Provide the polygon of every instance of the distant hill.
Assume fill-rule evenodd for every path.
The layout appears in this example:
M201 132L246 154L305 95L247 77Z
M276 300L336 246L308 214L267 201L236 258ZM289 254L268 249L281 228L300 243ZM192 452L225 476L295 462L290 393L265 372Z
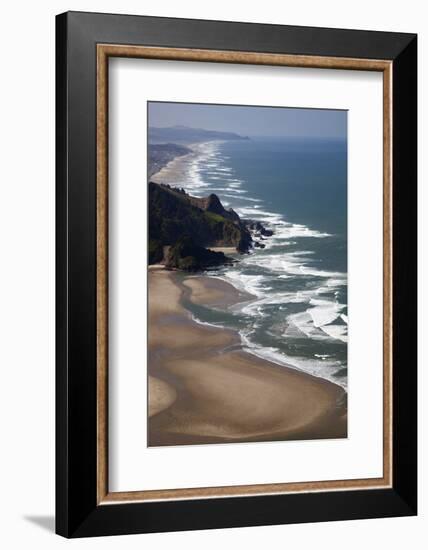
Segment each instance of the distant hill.
M252 247L252 238L250 232L234 210L225 210L217 196L213 194L205 198L197 198L189 195L182 190L174 189L168 186L149 182L149 265L163 261L168 267L192 271L196 271L212 266L226 263L228 260L222 252L212 252L209 247L231 246L242 252L246 252Z
M148 133L149 143L193 143L217 140L247 140L250 138L234 133L209 130L184 126L178 125L180 126L166 127L149 127Z

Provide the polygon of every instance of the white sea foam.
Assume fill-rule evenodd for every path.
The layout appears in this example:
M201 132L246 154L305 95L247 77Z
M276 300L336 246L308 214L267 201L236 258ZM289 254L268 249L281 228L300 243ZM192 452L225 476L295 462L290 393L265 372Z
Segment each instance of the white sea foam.
M236 304L229 309L233 314L250 318L248 327L240 332L244 346L255 355L319 376L346 387L346 377L335 377L336 373L343 368L340 361L325 353L315 354L311 357L295 357L284 353L284 345L280 348L256 345L255 336L272 313L276 311L275 324L263 330L274 339L280 336L284 342L308 338L317 342L347 342L347 321L346 306L338 301L339 289L347 284L346 273L337 272L321 269L310 259L313 254L309 244L305 250L284 252L287 248L298 243L300 238L329 238L330 234L299 224L287 222L281 214L270 211L260 198L244 196L249 193L243 186L244 182L236 177L234 170L226 164L227 158L219 152L219 142L210 142L197 147L198 154L190 158L187 168L186 182L180 182L180 187L197 196L203 196L216 191L225 206L229 204L225 199L229 199L232 207L243 218L262 222L265 227L273 230L274 234L263 242L265 249L256 249L249 255L241 256L239 264L221 269L218 276L239 290L251 293L255 298L247 302ZM276 282L283 279L287 289L286 279L302 281L300 291L284 291ZM303 308L300 312L289 313Z
M318 361L320 357L314 354L315 359L286 355L283 351L273 347L259 346L254 344L249 337L249 334L245 331L240 331L241 339L246 350L254 355L263 359L269 360L281 365L305 372L314 376L328 380L342 387L347 390L347 377L337 377L336 374L344 367L337 361L328 359L327 355L322 361Z
M311 305L316 306L308 309L307 311L310 315L312 317L313 325L318 328L331 323L336 320L339 316L341 311L346 307L344 304L340 304L327 300L317 300L311 299L310 302Z
M334 339L341 340L341 341L346 343L347 341L347 327L346 325L342 325L330 324L331 325L327 325L320 327L324 332Z
M346 274L339 272L330 272L332 271L314 269L307 266L303 265L299 267L301 271L304 275L307 275L324 278L328 278L327 285L330 289L336 286L346 285Z
M236 270L232 269L231 270L227 270L221 278L234 286L239 290L250 293L258 297L264 297L264 292L262 289L262 285L265 279L263 275L247 275L243 274Z
M295 329L309 338L324 340L330 338L345 341L346 333L346 328L321 330L324 326L332 323L338 319L346 306L334 300L316 298L323 291L331 291L336 286L332 283L346 284L346 274L310 269L303 265L313 252L304 250L280 254L254 253L244 258L244 264L261 268L275 278L301 277L302 273L327 279L327 287L316 287L294 292L273 292L265 275L254 275L242 274L239 269L231 269L225 272L225 279L242 290L246 290L255 295L258 299L242 306L241 310L243 314L256 317L262 313L265 306L303 303L307 303L309 307L305 311L287 316L288 326L284 333L284 337L295 337Z
M263 268L276 274L301 276L302 274L303 261L301 257L312 254L312 251L294 251L281 254L254 254L246 258L245 259L245 263Z
M294 224L283 222L281 224L281 220L276 220L276 215L273 214L272 219L274 233L272 241L276 244L279 242L286 241L290 239L301 238L325 238L331 236L330 234L311 229L305 226L298 224ZM273 217L275 216L275 220Z
M314 324L312 316L308 310L298 313L292 314L287 317L288 325L284 333L284 337L294 337L294 326L302 333L307 337L316 340L324 340L328 339L328 335L325 334L317 327Z
M247 193L247 191L245 190L236 190L233 195L229 193L225 193L221 196L237 199L236 194L240 194L239 195ZM240 195L239 199L242 200L253 202L260 202L260 200L259 199L255 199L248 197L241 197ZM259 208L259 205L255 205L254 208Z

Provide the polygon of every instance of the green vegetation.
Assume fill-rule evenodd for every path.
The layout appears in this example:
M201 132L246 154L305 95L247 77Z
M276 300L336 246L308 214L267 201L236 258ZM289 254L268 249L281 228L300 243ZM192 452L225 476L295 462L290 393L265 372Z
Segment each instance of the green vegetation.
M208 251L205 247L216 246L232 246L243 252L248 250L251 243L251 235L235 213L224 210L218 198L213 195L210 202L192 197L182 191L150 182L148 187L149 199L149 263L155 263L162 260L164 253L164 247L169 247L169 251L165 259L167 266L187 270L202 269L210 265L217 265L226 261L224 254ZM214 197L218 210L224 212L224 216L216 212L206 210L212 202Z
M208 212L205 212L207 220L210 221L217 223L223 223L225 220L225 218L218 214L217 214L210 212L207 211Z

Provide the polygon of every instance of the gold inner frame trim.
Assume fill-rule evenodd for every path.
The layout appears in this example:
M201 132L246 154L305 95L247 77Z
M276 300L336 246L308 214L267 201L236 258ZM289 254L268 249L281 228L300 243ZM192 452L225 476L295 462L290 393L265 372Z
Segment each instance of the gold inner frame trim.
M392 71L393 65L391 61L281 54L177 48L98 44L97 50L97 266L97 505L106 505L111 503L231 497L288 493L387 488L392 486L392 415L393 411L392 394ZM121 57L261 65L371 71L383 72L383 477L376 478L265 484L161 490L147 490L124 492L109 492L108 483L108 61L109 57Z

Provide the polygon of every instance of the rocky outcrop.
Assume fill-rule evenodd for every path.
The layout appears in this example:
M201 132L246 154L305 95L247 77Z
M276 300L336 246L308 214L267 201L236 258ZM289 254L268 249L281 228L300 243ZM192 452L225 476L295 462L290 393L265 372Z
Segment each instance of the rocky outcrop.
M190 197L189 195L189 199L192 204L205 211L211 212L219 215L223 217L236 223L240 223L241 221L239 215L232 209L225 209L217 195L211 194L207 197L202 198Z
M212 251L196 244L194 240L189 236L183 236L174 245L170 247L165 258L165 264L167 268L174 268L192 272L202 270L219 265L223 265L232 261L222 252Z
M273 231L265 228L262 224L261 222L257 221L250 220L246 220L246 226L255 233L256 236L262 236L269 237L273 235Z
M225 255L207 250L208 247L234 247L238 251L242 253L248 252L252 245L251 233L233 210L226 210L215 194L203 199L190 196L182 190L163 185L150 182L148 191L149 195L149 264L163 262L170 267L192 271L228 261ZM166 246L170 247L167 259L164 252Z

